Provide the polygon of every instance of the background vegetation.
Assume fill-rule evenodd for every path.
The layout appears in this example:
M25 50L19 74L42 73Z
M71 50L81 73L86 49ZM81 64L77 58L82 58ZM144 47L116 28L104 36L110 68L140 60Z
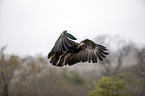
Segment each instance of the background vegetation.
M77 64L73 66L68 66L61 68L54 67L50 64L46 57L40 56L31 57L31 56L22 57L14 54L5 54L6 47L0 48L0 96L145 96L145 47L139 48L134 44L130 41L121 38L115 37L106 36L102 35L104 36L99 36L94 39L99 43L102 43L108 47L110 54L104 61L97 64L87 64L89 63L81 64Z

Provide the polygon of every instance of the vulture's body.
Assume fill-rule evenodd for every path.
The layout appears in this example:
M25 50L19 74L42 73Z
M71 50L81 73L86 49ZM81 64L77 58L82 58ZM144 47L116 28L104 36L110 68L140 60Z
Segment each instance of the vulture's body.
M99 59L101 62L106 56L106 55L110 54L107 51L106 47L102 46L104 45L97 44L92 41L88 39L86 39L82 41L79 43L74 42L74 40L77 40L74 36L68 33L66 32L68 31L63 31L62 33L56 42L50 53L48 55L48 59L50 59L50 63L52 63L52 65L61 67L68 64L69 66L70 64L70 66L75 64L79 62L82 62L97 63Z

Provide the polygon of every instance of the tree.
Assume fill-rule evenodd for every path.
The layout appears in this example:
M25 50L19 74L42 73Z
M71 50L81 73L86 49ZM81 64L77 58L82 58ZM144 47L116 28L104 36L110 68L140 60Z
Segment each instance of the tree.
M145 77L145 48L142 49L137 51L137 62L139 65L140 75L144 77Z
M95 89L94 89L90 91L88 96L130 96L131 93L129 91L127 87L127 79L125 75L124 74L121 74L117 75L109 77L104 77L100 78L97 82L94 82Z
M104 69L104 71L100 72L104 75L110 76L110 75L118 73L118 72L122 65L125 60L129 54L130 53L135 49L134 45L131 41L127 40L123 39L125 38L121 38L118 36L116 36L112 37L107 35L104 35L96 37L96 41L100 43L105 44L108 48L109 46L109 52L110 50L109 54L110 53L108 57L107 55L107 58L102 62L100 62ZM116 65L113 65L114 64Z
M9 88L12 81L12 77L13 78L16 71L16 69L21 63L21 59L17 56L14 55L8 56L4 54L4 51L6 47L2 47L4 48L1 48L0 53L0 83L1 87L0 90L1 88L0 93L2 96L9 96Z

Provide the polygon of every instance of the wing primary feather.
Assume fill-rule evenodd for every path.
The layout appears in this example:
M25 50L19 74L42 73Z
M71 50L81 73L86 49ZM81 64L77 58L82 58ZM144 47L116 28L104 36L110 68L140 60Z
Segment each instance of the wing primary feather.
M57 51L58 45L60 41L57 41L55 44L53 49L51 49L55 51L56 49Z
M99 54L97 52L96 54L97 56L100 61L102 61L103 60Z
M52 63L54 59L55 58L51 58L50 63Z
M87 62L88 55L88 51L86 49L85 51L84 58L84 62Z
M67 65L69 60L69 59L68 57L65 61L65 65Z
M76 54L74 54L73 58L75 59L71 60L74 62L72 64L76 63L77 59Z
M70 51L69 50L65 43L65 39L63 39L63 46L66 51Z
M76 55L75 57L76 59L75 63L78 63L80 59L79 56L80 55Z
M71 59L71 65L73 65L74 64L76 60L75 55L74 56L72 61Z
M72 45L74 44L74 41L70 40L71 39L66 38L66 41Z
M53 55L52 50L48 55L47 57L48 59Z
M68 47L72 47L72 44L66 39L68 38L65 38L65 42Z
M105 49L107 48L103 46L104 45L96 44L98 46Z
M109 55L109 53L104 51L100 49L98 49L99 51L106 55Z
M81 52L82 52L81 50L78 54L77 52L75 57L77 58L76 64L77 63L81 61Z
M82 51L80 52L79 53L80 58L79 58L81 62L82 58Z
M58 46L55 47L57 47L57 51L62 51L62 39L60 39L58 43Z
M94 63L96 63L96 56L93 50L92 51L92 58L93 56L92 61Z
M103 55L99 50L98 54L99 53L101 57L105 58L107 56Z
M98 48L104 50L104 51L108 51L109 50L105 48L107 47L102 46L104 45L96 44Z
M72 55L71 54L70 59L68 63L69 67L70 66L74 63L74 55Z
M97 56L95 51L93 51L95 58L95 63L97 63Z
M55 58L53 62L52 63L53 65L57 65L56 64L59 58Z
M85 62L85 52L83 52L82 55L82 62Z
M92 57L90 49L88 53L89 53L89 55L88 60L90 64L92 59L91 60Z
M70 39L77 40L77 38L76 38L72 35L69 33L67 33L67 35Z

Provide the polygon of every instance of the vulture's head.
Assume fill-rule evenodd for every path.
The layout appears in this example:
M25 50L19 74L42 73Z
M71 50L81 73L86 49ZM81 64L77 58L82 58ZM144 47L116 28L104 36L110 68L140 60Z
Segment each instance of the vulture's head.
M83 51L85 51L86 45L85 43L81 43L80 45Z

